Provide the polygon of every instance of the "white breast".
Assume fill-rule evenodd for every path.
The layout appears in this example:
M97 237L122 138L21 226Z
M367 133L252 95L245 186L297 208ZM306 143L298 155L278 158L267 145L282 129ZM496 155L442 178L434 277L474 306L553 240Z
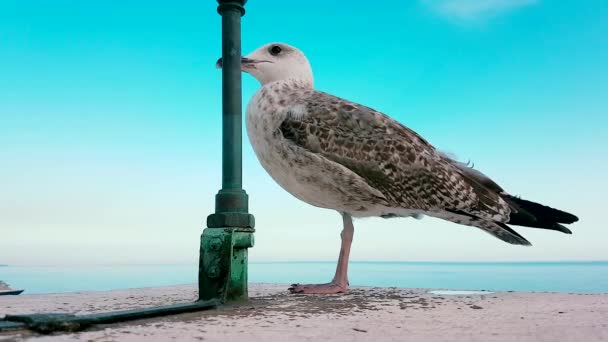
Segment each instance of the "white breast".
M296 197L310 204L323 207L336 207L335 195L324 189L320 189L320 185L324 183L331 183L332 179L323 179L323 174L319 175L318 168L318 158L307 153L298 153L297 148L288 142L279 131L280 124L285 118L290 108L296 106L280 106L276 105L272 106L267 101L267 96L273 96L268 90L263 94L261 88L252 98L247 106L246 119L246 126L249 139L256 154L262 166L277 183L287 191ZM296 112L302 116L304 109L301 105L301 110Z

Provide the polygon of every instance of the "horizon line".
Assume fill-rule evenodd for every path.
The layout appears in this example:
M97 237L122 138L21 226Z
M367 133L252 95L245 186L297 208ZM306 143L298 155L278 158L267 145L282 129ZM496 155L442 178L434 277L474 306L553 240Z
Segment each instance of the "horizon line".
M491 260L486 261L472 260L449 260L451 261L440 260L351 260L350 263L369 264L379 263L406 264L408 263L413 264L535 264L549 264L568 263L572 264L579 263L608 263L608 259L591 259L569 260ZM197 266L197 263L191 263L181 262L179 263L106 263L96 264L92 263L86 264L10 264L0 264L0 267L92 267L131 266ZM272 260L270 261L249 261L249 264L293 264L316 263L336 264L336 260Z

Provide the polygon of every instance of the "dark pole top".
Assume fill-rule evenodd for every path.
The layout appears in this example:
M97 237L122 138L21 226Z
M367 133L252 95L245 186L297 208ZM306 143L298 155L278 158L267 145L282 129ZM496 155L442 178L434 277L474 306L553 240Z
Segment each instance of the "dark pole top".
M219 4L217 10L219 14L222 14L224 11L232 9L236 9L240 11L242 17L245 13L245 11L244 6L247 0L217 0Z

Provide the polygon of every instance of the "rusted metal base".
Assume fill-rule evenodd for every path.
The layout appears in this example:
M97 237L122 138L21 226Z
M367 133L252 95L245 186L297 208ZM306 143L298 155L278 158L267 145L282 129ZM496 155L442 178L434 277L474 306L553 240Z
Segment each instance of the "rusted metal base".
M254 246L254 228L228 228L206 228L203 232L201 239L199 270L199 300L205 300L216 299L222 302L248 299L247 284L247 259L248 253L247 249Z

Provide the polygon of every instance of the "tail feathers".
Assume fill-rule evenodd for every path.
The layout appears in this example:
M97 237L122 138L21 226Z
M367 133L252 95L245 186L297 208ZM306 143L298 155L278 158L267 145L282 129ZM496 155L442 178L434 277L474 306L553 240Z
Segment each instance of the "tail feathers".
M509 204L512 210L508 223L514 225L524 226L559 231L568 234L573 234L570 230L562 225L576 222L578 219L575 215L556 209L537 203L506 194L502 194L502 198Z

